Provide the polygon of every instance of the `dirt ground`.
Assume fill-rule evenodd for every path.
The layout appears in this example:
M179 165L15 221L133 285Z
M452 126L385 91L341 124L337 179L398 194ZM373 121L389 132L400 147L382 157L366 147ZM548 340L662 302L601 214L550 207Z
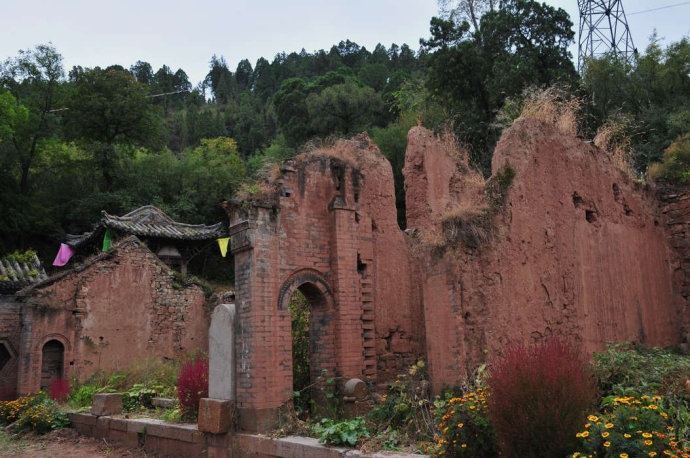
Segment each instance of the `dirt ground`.
M75 458L98 457L104 456L116 458L152 456L146 454L143 450L129 449L114 446L102 440L81 436L74 430L70 428L65 428L41 436L32 434L23 435L19 438L14 438L10 434L0 430L0 457L13 456L17 457L66 458Z

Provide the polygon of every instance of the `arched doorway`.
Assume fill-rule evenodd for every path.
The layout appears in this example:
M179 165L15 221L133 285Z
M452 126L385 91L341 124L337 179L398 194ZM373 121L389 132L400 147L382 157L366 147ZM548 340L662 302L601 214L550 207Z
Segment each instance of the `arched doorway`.
M311 414L315 407L325 407L326 398L335 388L335 330L333 325L334 309L331 291L320 274L313 271L303 271L294 276L284 285L279 303L281 309L289 311L291 324L292 376L293 403L298 416L305 418Z
M64 346L59 340L50 340L45 343L42 349L41 382L40 387L43 389L49 387L53 380L63 378L64 360Z

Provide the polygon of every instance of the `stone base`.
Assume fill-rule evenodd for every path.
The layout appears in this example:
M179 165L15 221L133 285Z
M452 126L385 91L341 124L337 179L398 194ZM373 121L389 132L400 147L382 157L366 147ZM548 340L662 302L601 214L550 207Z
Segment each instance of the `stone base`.
M94 395L91 411L91 414L97 416L112 415L122 413L122 396L118 393L99 393Z
M198 430L204 432L219 434L228 432L233 427L233 403L228 400L223 400L208 398L202 398L199 403Z
M278 426L281 408L277 407L270 408L238 408L237 411L239 431L257 433L265 433L273 430Z

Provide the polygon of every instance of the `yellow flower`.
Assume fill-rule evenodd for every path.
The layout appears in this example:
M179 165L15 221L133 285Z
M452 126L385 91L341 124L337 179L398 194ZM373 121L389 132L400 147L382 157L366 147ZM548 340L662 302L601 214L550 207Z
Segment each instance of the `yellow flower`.
M601 434L603 438L605 438L609 436L610 435L609 432L604 432Z
M467 445L464 443L460 446L463 448L466 448Z
M646 438L651 438L652 436L652 434L648 433L646 433L646 432L641 435Z
M651 453L650 451L648 455L651 457L653 457L657 455L657 453L653 451Z
M588 416L588 420L592 422L596 422L598 419L598 417L593 415L589 415L591 416Z
M626 433L624 435L625 438L630 438L631 436L630 434Z
M644 441L644 445L650 446L654 443L649 439L648 439Z
M589 432L587 431L583 431L585 432L580 433L581 437L587 437L589 436Z
M608 423L604 425L606 426L605 427L608 429L612 428L614 425L612 423Z
M611 443L608 441L607 441L603 443L604 447L610 447Z
M618 456L620 456L620 458L628 458L628 454L626 453L622 453Z
M458 428L461 428L465 425L463 423L459 423L458 426Z

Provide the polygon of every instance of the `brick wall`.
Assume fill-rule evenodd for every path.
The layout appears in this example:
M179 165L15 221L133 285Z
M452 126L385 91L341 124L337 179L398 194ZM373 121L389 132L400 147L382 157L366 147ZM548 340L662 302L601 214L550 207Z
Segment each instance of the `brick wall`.
M16 398L17 379L19 360L20 332L21 325L20 316L20 305L15 301L13 296L0 295L0 343L4 348L2 355L9 358L0 369L0 400L7 400Z
M272 192L228 205L232 249L235 261L238 338L236 342L238 385L237 401L239 409L275 409L289 401L292 391L291 321L287 303L295 290L300 289L311 303L310 331L311 347L310 366L313 380L325 369L340 380L356 377L383 383L402 371L421 354L423 346L423 327L421 316L410 307L410 273L404 237L397 225L391 166L365 136L337 144L334 154L315 153L286 164L272 184Z

